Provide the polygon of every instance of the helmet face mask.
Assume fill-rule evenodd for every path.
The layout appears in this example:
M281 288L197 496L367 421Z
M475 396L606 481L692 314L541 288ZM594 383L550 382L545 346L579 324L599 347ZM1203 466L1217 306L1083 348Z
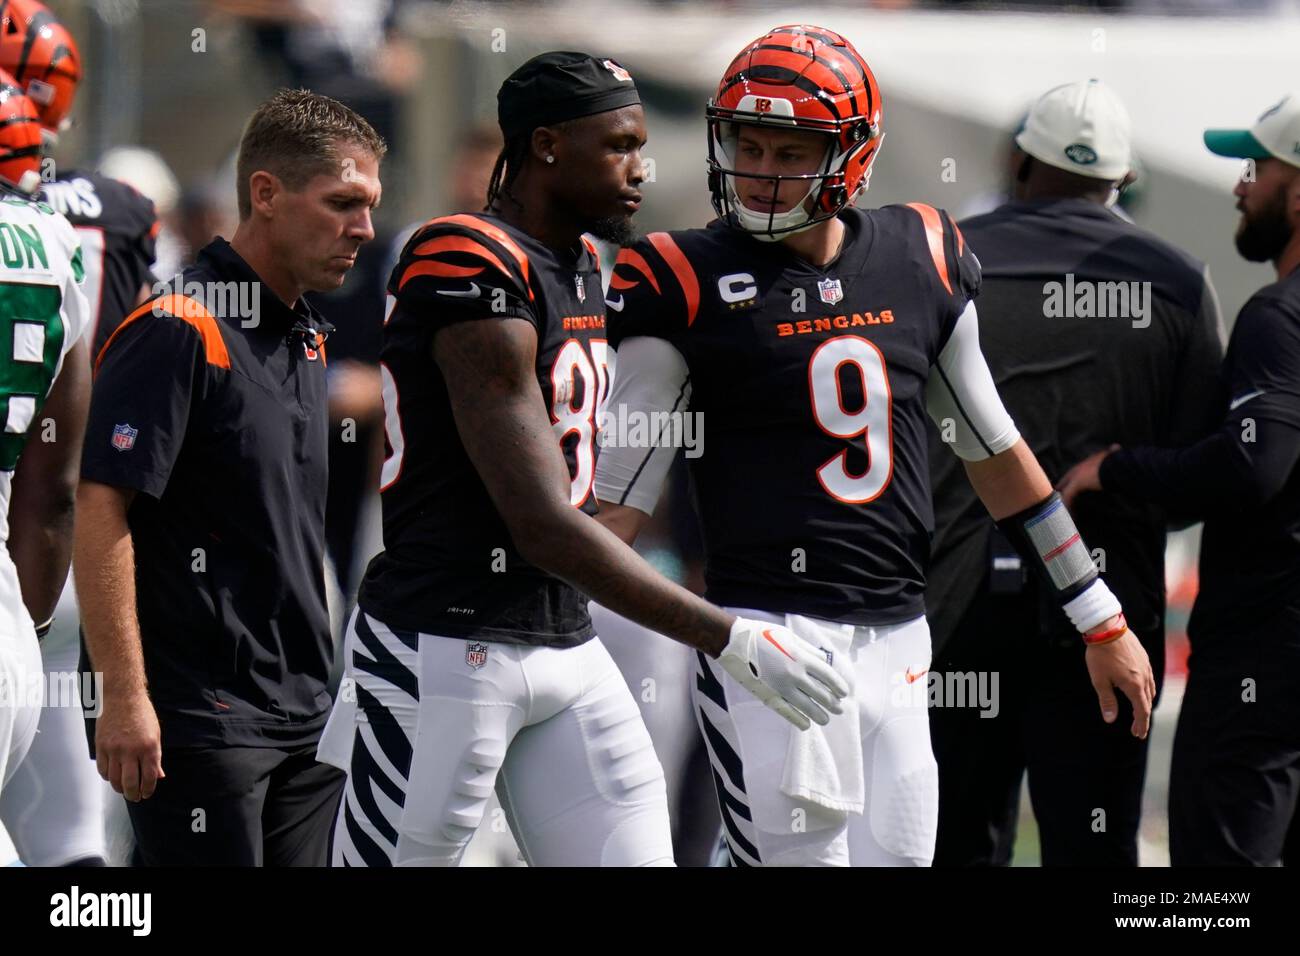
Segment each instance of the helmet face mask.
M748 46L733 61L706 110L708 130L708 180L712 201L719 217L734 227L748 231L760 240L773 241L809 229L836 216L867 187L872 163L882 141L880 94L868 65L844 38L820 27L801 25L777 28ZM744 127L823 134L829 142L821 163L810 171L792 174L748 172L742 169L736 144ZM766 211L746 207L741 194L754 195L753 182L771 183L772 194L787 202L766 202ZM801 200L778 212L791 199L785 183L807 183ZM736 188L743 178L751 188Z

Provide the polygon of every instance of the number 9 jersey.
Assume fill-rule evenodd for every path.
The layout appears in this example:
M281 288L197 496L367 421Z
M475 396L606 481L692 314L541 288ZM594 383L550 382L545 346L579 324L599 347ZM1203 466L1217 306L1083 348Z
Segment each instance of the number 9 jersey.
M494 215L453 215L428 222L407 242L392 275L381 352L381 373L385 413L386 455L381 474L384 550L371 561L359 590L361 609L391 626L440 635L519 644L565 647L582 643L593 635L585 599L573 588L526 562L514 547L507 528L461 442L444 381L432 352L436 330L457 322L523 319L535 326L537 337L536 381L570 472L570 504L590 514L596 510L592 490L596 458L596 430L610 380L599 260L594 246L586 242L566 252L554 251Z
M839 256L820 269L798 258L781 243L764 243L717 220L705 229L652 234L619 256L607 298L611 345L619 350L619 378L606 417L615 426L604 438L597 488L599 499L651 510L664 469L652 466L659 449L628 449L639 432L630 418L644 403L623 401L638 376L627 341L646 336L668 341L684 360L678 397L688 400L697 447L687 454L705 544L707 599L722 606L797 613L845 623L879 626L907 621L921 615L933 523L924 414L950 408L974 450L963 457L986 457L1012 445L1019 436L1001 408L974 339L975 378L994 414L983 418L965 416L960 365L943 360L961 320L975 337L973 299L981 283L979 262L948 215L927 205L911 204L839 213L846 230Z

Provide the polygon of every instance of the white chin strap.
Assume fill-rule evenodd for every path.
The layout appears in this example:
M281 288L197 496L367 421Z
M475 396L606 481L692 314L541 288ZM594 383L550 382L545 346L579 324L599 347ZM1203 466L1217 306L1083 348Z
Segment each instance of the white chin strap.
M808 221L812 215L804 208L808 199L820 184L820 180L811 180L808 190L790 210L780 213L763 213L751 210L744 205L734 186L733 177L724 174L731 202L740 226L761 241L777 241L811 228L815 224Z

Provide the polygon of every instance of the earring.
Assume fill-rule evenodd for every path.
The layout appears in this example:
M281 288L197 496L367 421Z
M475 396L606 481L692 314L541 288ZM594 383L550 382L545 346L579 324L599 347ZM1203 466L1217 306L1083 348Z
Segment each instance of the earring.
M555 158L552 154L545 157L547 164L552 164L555 162Z

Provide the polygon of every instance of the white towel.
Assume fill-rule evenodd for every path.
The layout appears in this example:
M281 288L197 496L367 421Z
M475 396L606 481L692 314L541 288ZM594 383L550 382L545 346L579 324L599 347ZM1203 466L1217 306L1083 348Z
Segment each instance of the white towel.
M843 712L837 716L833 714L825 728L814 723L806 732L790 727L781 791L789 796L809 801L832 810L862 815L865 807L865 780L858 704L855 695L842 700ZM787 614L786 626L812 644L832 651L836 668L846 673L852 673L851 652L855 628L851 625L838 625Z

